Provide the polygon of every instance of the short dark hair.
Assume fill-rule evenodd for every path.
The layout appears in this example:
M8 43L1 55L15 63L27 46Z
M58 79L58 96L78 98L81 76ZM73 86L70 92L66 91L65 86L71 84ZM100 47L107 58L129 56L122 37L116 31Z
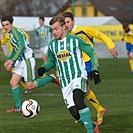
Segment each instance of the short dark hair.
M68 17L72 19L73 21L74 19L74 17L72 13L70 12L65 12L61 15L65 18Z
M126 30L124 29L128 28L129 24L128 26L128 23L123 23L123 29Z
M13 17L9 15L5 15L7 16L2 17L1 22L2 24L2 21L8 21L12 24L14 19L13 18Z
M44 22L45 18L43 17L39 17L40 20L41 18Z
M59 22L61 27L62 26L65 24L65 20L63 16L56 16L54 17L49 21L49 25L53 25L54 23Z

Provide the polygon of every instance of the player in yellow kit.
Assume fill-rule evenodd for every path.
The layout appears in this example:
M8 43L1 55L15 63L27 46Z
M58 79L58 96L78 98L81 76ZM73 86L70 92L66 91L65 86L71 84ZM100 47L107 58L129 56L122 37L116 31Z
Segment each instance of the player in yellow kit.
M8 44L8 48L9 50L8 57L11 53L13 48L10 41L9 33L6 33L4 29L2 29L2 38L0 44L1 45L2 45ZM25 35L28 40L30 39L29 35L25 32L24 33ZM23 85L21 86L24 86L25 89L25 85L23 80L19 82ZM7 71L10 72L12 72L12 70ZM19 29L23 31L23 30L19 28ZM14 27L16 27L15 25Z
M72 34L77 35L84 39L87 42L93 46L94 45L93 41L93 38L97 38L104 42L107 46L110 51L110 52L114 58L117 58L117 55L118 53L115 48L115 45L111 39L104 34L99 31L88 26L77 26L75 25L75 21L72 13L70 12L66 12L61 15L65 17L66 26L66 30ZM107 110L101 106L96 97L94 93L90 90L89 85L88 87L88 92L86 96L86 97L93 106L97 111L97 121L98 125L102 123L103 121L103 116L106 114ZM88 80L90 76L90 80L92 80L91 78L92 76L90 74L92 65L91 67L91 61L89 56L88 56L84 53L82 53L82 57L83 56L86 67L86 68L88 75ZM95 84L99 84L99 82L95 81ZM97 72L93 73L96 77Z
M9 51L8 55L10 55L10 53L11 53L13 48L10 42L9 34L4 31L6 30L2 29L2 37L0 45L3 45L8 44L8 47Z
M130 67L131 71L129 72L133 73L133 25L130 25L126 23L124 23L123 26L123 36L122 41L126 42L126 47L129 60Z

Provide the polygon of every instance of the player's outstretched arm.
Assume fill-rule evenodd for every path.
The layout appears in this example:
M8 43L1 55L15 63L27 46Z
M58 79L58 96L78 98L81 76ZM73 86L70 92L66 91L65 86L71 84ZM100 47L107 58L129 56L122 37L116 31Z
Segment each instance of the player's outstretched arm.
M87 44L86 45L86 41L85 43L84 41L79 39L80 43L79 48L80 46L80 49L84 52L91 58L92 64L92 70L90 74L90 80L92 80L93 78L95 85L101 83L101 81L98 70L98 59L95 51L94 48Z

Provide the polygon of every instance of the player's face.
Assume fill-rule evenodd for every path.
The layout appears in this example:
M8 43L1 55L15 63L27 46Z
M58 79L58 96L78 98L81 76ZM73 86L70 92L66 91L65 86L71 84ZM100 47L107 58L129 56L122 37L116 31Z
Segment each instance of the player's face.
M66 29L65 31L66 25L60 26L60 24L61 23L58 22L54 23L54 24L50 26L52 30L52 32L54 36L57 40L59 40L63 39L66 35Z
M8 33L10 32L12 28L12 24L8 21L2 21L2 26L4 30Z
M41 27L42 26L44 25L44 21L41 19L39 19L39 23Z
M71 31L75 23L75 21L68 17L66 17L65 20L66 25L66 29L68 32L72 32Z

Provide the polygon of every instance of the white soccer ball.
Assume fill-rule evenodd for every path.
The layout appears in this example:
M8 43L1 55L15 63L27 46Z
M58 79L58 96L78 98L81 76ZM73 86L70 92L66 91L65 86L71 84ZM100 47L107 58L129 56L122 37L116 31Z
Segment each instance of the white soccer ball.
M27 117L28 118L32 118L36 116L36 114L37 116L40 111L40 106L37 101L32 99L27 99L29 100L25 100L22 105L22 112L23 116Z

